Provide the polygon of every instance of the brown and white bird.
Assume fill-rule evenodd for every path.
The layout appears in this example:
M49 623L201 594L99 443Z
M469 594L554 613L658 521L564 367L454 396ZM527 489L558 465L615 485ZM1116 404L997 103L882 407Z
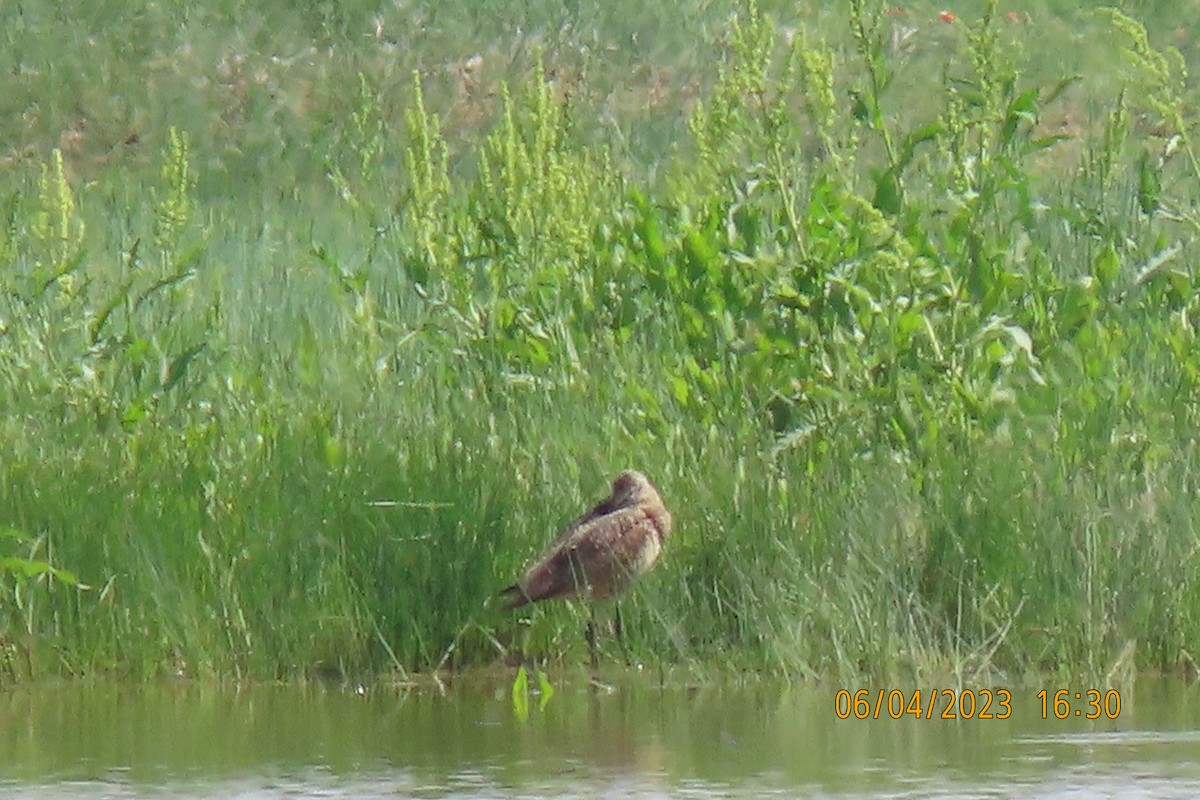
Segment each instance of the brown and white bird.
M635 579L654 565L672 528L672 518L656 489L641 472L625 471L614 480L611 494L561 532L519 582L501 591L505 609L510 609L546 599L561 598L602 599L619 594L629 587Z
M552 541L535 564L529 568L520 581L500 592L504 608L511 609L542 600L557 598L596 600L616 596L628 589L635 579L653 567L672 528L672 516L666 508L658 491L641 472L625 470L613 481L611 494L588 512L575 520ZM588 640L595 662L594 625L589 623ZM621 636L619 611L616 635Z

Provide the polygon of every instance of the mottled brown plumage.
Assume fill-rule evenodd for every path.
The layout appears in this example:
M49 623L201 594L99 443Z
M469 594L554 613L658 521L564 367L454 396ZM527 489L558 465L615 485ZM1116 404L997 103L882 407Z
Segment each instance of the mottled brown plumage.
M614 480L610 496L573 522L559 534L519 582L501 592L505 608L515 608L545 599L561 598L603 599L621 593L640 575L653 566L672 527L672 518L656 489L644 475L635 471L625 471Z

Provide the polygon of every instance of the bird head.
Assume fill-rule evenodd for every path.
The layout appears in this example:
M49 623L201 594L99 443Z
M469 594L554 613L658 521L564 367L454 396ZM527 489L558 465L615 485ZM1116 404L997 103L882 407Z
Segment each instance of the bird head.
M661 501L655 488L642 473L632 470L628 470L621 473L614 481L612 485L612 506L619 508L635 505L649 501Z

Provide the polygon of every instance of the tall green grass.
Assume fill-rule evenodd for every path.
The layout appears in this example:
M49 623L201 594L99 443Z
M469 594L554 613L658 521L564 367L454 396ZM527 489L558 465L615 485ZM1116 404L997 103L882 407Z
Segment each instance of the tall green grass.
M122 34L144 44L130 69L80 73L129 108L27 95L24 101L64 132L48 146L13 151L0 175L0 442L0 674L25 678L57 673L281 678L467 668L525 656L554 663L582 660L585 610L561 603L513 617L489 604L557 529L603 492L617 470L637 466L657 481L677 521L662 564L624 605L625 633L637 661L807 676L987 679L1042 671L1113 680L1129 668L1190 669L1200 633L1196 527L1197 325L1194 102L1181 55L1117 11L1086 18L1123 61L1087 76L1028 74L1017 40L1033 30L987 4L974 20L896 19L892 8L859 0L807 20L780 9L695 7L679 24L698 37L682 55L629 32L597 7L552 28L556 11L538 6L462 59L400 48L400 22L354 6L276 19L267 5L233 44L204 38L233 19L161 4ZM430 8L418 13L436 41L479 23ZM17 48L15 71L37 84L54 64ZM35 42L55 21L19 14ZM622 58L644 59L620 92ZM170 88L148 91L136 67Z

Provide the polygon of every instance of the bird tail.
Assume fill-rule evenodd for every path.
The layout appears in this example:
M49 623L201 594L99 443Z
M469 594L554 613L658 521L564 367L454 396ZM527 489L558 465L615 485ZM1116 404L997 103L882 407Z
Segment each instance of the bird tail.
M499 593L499 596L502 600L502 608L506 610L514 609L525 605L532 602L517 583L506 588Z

